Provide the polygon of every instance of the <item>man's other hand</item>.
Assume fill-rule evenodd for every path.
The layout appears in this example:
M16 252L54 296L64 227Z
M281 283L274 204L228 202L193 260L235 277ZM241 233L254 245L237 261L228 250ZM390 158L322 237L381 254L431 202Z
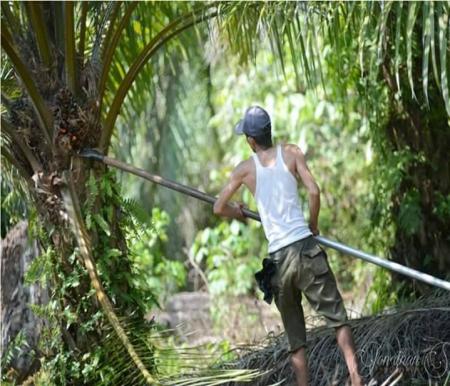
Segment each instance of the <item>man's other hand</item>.
M247 224L247 218L244 213L243 211L244 207L245 207L243 203L239 202L235 203L233 203L233 205L235 209L235 214L234 218L241 222L245 224Z
M316 236L320 234L320 232L317 226L312 226L310 223L310 229L314 236Z

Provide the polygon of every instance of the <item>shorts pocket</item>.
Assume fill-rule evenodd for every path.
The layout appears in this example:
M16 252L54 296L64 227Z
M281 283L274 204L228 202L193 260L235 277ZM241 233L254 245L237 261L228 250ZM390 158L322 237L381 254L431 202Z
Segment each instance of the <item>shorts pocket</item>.
M329 269L326 259L327 257L326 252L317 244L316 244L310 248L306 249L302 251L302 256L306 257L303 262L309 266L314 275L319 275L327 273Z

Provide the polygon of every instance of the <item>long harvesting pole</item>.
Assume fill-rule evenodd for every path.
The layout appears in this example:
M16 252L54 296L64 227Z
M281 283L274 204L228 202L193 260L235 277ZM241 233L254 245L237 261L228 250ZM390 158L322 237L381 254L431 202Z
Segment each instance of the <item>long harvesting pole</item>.
M326 238L322 236L315 236L316 240L321 244L328 247L387 269L434 286L450 291L450 282L402 265L356 249L335 241ZM104 155L93 149L84 149L78 155L82 157L96 160L124 171L171 189L209 203L215 204L216 198L198 190L162 177ZM261 222L260 217L256 212L243 208L243 212L245 216Z

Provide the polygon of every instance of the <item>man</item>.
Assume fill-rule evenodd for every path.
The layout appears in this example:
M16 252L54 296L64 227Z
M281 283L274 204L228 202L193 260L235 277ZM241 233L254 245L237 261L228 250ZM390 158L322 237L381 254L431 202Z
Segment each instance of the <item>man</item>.
M237 134L245 134L248 143L254 153L252 157L242 162L234 169L228 182L221 192L214 206L214 214L246 221L240 204L228 204L229 200L239 187L243 184L249 189L255 198L265 234L269 243L269 259L264 261L264 266L271 266L272 270L262 271L266 277L269 272L270 277L264 285L269 287L273 294L277 308L280 312L290 348L291 360L298 386L306 386L308 382L308 369L305 349L306 345L306 333L301 298L303 293L313 308L325 317L327 325L335 327L337 342L344 356L349 372L352 386L363 385L358 371L354 345L351 330L347 323L346 311L333 274L328 263L326 253L315 240L314 235L319 235L318 218L320 206L320 190L306 164L303 152L297 146L292 144L273 146L271 135L271 122L268 113L260 106L252 106L246 110L244 118L234 127ZM301 208L297 190L297 179L301 179L309 194L309 226L305 221Z

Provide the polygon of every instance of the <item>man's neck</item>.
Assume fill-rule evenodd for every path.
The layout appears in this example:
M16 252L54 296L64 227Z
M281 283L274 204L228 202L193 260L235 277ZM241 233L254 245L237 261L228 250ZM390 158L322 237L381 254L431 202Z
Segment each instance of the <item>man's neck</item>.
M275 146L273 145L270 147L264 148L257 145L255 147L255 153L263 152L271 149Z

